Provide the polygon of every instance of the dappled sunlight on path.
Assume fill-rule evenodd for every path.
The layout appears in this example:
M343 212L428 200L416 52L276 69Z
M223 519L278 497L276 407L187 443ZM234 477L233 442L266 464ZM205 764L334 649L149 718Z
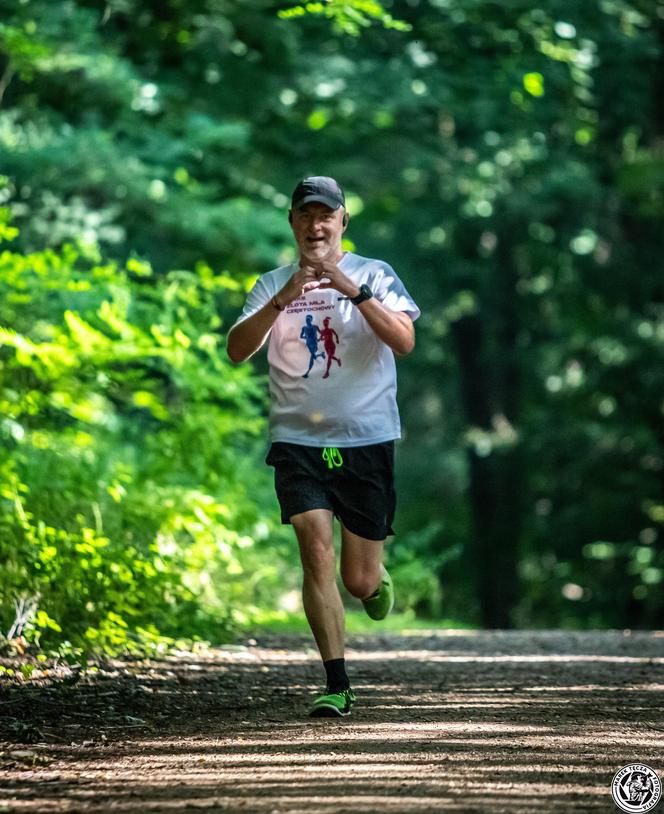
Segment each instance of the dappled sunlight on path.
M27 746L3 745L1 812L167 812L171 811L322 812L607 812L615 810L609 792L612 775L628 762L641 761L663 774L664 752L661 711L664 705L664 637L656 634L610 632L575 634L552 632L447 633L350 638L348 660L358 699L352 718L341 720L309 719L306 715L308 700L321 687L322 669L307 639L266 639L244 649L216 649L199 655L185 654L159 662L113 663L96 677L86 678L73 688L55 720L46 688L23 688L44 741ZM100 697L123 707L125 727L112 722L98 706Z

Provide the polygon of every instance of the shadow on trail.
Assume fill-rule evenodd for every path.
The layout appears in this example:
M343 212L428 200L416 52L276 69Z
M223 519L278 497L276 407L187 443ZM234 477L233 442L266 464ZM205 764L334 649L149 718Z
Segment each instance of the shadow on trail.
M321 688L323 670L306 640L264 639L245 649L222 649L160 661L113 662L70 687L28 685L4 689L0 702L2 737L9 743L19 741L8 722L20 720L36 740L32 765L14 761L5 775L4 797L22 811L156 811L185 810L322 812L425 811L611 811L610 786L612 775L627 762L643 761L661 772L664 756L660 712L664 704L664 638L652 634L483 632L459 635L349 637L348 667L359 699L351 719L337 720L308 719L308 702Z

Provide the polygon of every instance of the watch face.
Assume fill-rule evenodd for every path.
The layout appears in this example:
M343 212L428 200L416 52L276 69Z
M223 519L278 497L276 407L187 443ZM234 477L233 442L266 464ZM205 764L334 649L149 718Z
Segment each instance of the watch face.
M358 296L352 300L355 304L359 304L373 297L373 294L370 288L367 284L360 284L360 292Z

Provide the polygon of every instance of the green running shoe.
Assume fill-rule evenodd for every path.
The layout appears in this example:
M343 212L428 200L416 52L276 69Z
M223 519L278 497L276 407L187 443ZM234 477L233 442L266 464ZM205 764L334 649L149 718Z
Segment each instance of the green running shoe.
M324 694L315 699L310 713L310 717L340 717L350 715L351 709L357 698L351 688L349 688L337 693L330 693Z
M381 583L374 593L362 601L365 610L369 617L375 620L381 620L385 618L393 608L394 602L394 590L392 580L386 569L381 565L383 575Z

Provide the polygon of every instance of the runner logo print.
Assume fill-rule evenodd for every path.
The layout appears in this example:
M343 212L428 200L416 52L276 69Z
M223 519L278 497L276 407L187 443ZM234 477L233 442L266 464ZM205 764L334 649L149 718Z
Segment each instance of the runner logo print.
M625 766L614 775L611 789L613 800L622 811L638 814L650 811L656 806L660 799L662 794L661 782L654 770L645 764L633 763Z
M330 325L331 317L324 317L322 329L313 322L314 316L310 312L306 317L300 333L300 339L304 341L309 353L308 368L302 378L308 378L317 359L326 360L325 372L321 378L325 379L329 378L332 361L336 362L338 367L342 367L342 361L337 355L337 346L340 342L338 334ZM319 342L323 343L324 350L319 352Z

